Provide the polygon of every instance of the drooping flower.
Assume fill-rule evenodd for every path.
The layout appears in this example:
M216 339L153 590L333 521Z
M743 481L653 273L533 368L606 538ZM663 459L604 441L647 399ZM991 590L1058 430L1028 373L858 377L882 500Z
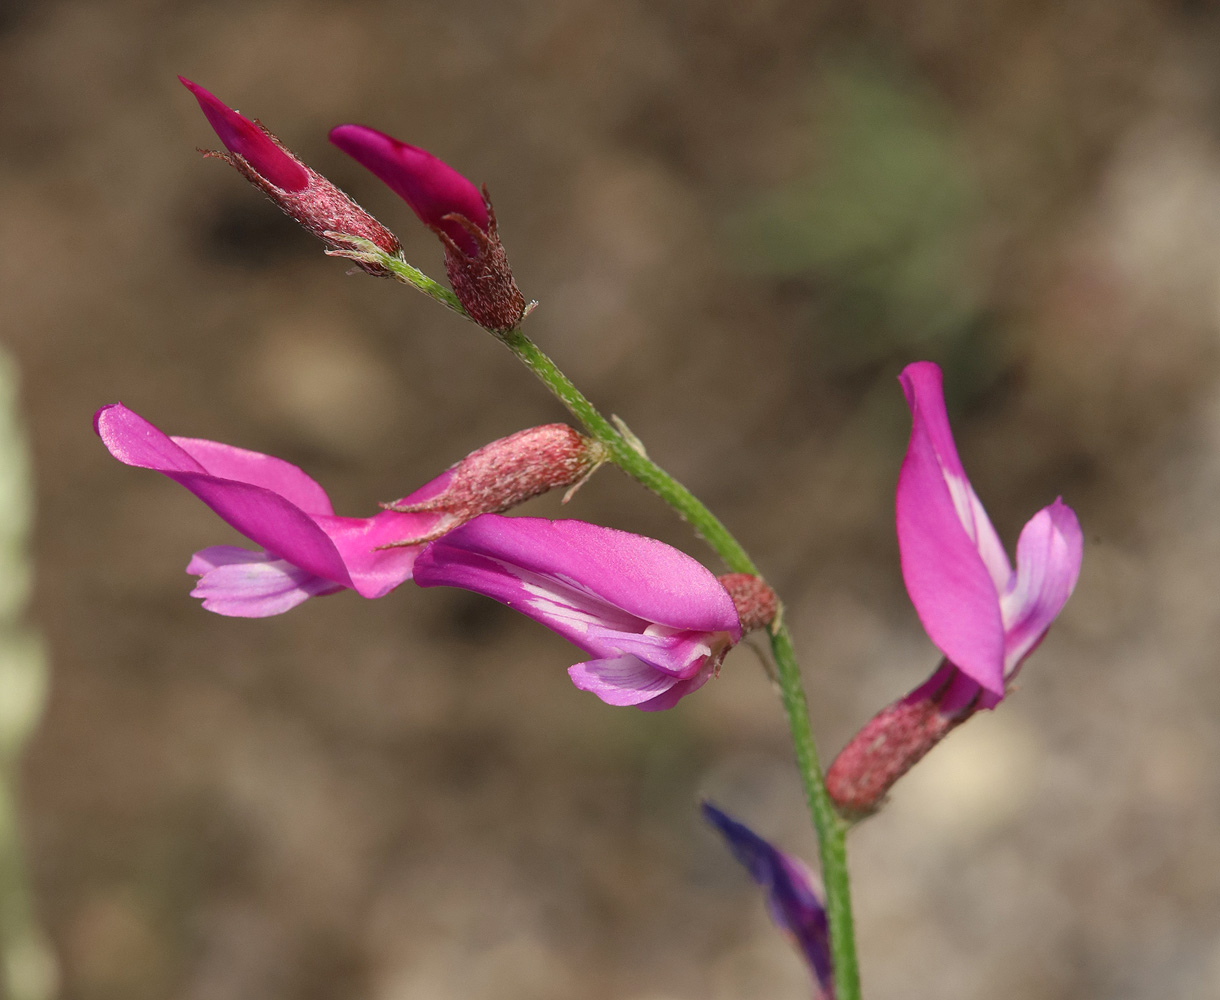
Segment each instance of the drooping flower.
M372 172L408 203L419 219L439 236L445 247L446 270L454 292L471 318L493 332L504 332L515 326L525 314L525 300L515 283L498 233L495 215L486 192L432 154L367 126L347 124L338 126L329 133L332 142Z
M1036 648L1075 588L1082 560L1083 536L1075 513L1059 499L1036 514L1020 532L1015 570L966 476L955 447L944 402L941 370L933 363L919 362L909 365L899 377L912 414L912 432L896 490L896 521L902 570L906 587L924 628L946 659L928 681L874 718L841 752L828 773L827 784L839 807L849 815L863 815L876 809L888 788L944 736L978 709L996 707L1027 656Z
M455 586L491 597L554 630L592 657L568 669L573 683L609 704L656 710L669 708L705 683L718 668L727 650L742 637L734 601L712 573L691 557L659 541L610 528L577 521L484 515L432 542L415 563L415 581L420 587Z
M501 510L557 485L571 485L588 472L598 455L585 456L585 439L559 424L526 432L486 446L386 510L366 518L337 517L324 490L302 470L278 458L211 441L168 436L121 403L103 407L95 416L95 429L112 455L125 464L157 470L191 491L231 526L261 547L261 552L232 546L212 546L195 554L186 571L201 578L192 592L208 610L228 616L263 617L284 612L310 598L349 588L367 598L379 598L410 578L417 557L427 541L487 510ZM529 469L530 442L541 445L539 465Z
M815 1000L834 1000L834 986L827 917L814 877L803 862L779 850L745 826L705 800L700 806L705 818L722 834L736 858L748 871L752 879L766 890L768 907L772 920L796 945L814 975L816 986Z
M262 191L287 214L333 249L344 252L357 248L343 236L369 241L388 254L398 254L402 249L396 237L358 204L324 177L302 162L259 122L247 118L227 106L204 88L180 76L180 81L194 94L205 116L228 152L205 152L210 156L225 160ZM390 274L381 264L357 257L352 258L367 272L380 276Z

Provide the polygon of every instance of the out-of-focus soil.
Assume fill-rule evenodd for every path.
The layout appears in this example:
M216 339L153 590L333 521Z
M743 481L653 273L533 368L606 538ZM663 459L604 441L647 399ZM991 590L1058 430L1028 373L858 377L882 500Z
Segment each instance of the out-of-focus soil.
M1002 535L1061 493L1079 513L1088 538L1081 586L998 713L974 719L899 786L892 805L853 835L853 867L866 994L871 1000L1110 1000L1220 996L1220 24L1207 4L1072 0L1060 4L817 0L701 3L9 1L0 5L0 301L4 344L19 359L37 477L35 618L49 642L54 674L46 719L28 755L22 802L39 916L49 930L71 1000L373 1000L806 998L810 984L752 886L697 818L697 797L712 796L767 836L813 861L814 854L780 711L756 656L732 652L719 679L669 713L652 715L600 704L565 678L566 644L487 600L407 585L382 601L347 594L312 601L278 619L226 620L200 610L183 572L191 551L235 538L187 493L152 473L124 468L106 456L89 418L98 405L119 399L171 433L227 441L296 461L326 486L342 514L402 495L498 435L564 416L494 340L403 287L351 275L225 166L192 151L216 144L177 72L265 123L401 235L412 260L440 275L440 247L408 209L326 142L326 128L363 121L437 152L493 195L519 284L541 302L529 330L605 411L621 414L654 455L721 513L788 601L823 753L936 665L901 587L890 511L908 418L893 378L925 345L900 338L846 364L869 328L831 309L841 279L760 265L739 235L773 192L792 189L827 155L826 80L863 60L932 100L977 194L969 225L969 321L926 342L926 355L945 362L965 464ZM562 513L658 536L714 564L713 556L651 496L604 469ZM561 513L557 496L526 512Z

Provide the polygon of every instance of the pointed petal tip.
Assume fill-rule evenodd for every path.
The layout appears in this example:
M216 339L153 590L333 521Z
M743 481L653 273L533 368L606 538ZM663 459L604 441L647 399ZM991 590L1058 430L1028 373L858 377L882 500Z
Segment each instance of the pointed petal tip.
M282 191L293 193L304 190L310 183L309 173L304 166L272 140L268 133L253 121L226 105L205 88L179 75L179 79L194 96L213 130L226 148L232 153L241 157L266 181Z
M943 394L943 372L938 364L928 361L915 361L906 365L897 377L910 406L914 408L917 396L922 392L931 391L939 394Z
M102 424L109 411L116 409L126 409L121 402L104 405L97 410L93 417L93 428L95 433L100 437L102 436Z
M440 229L470 256L477 254L478 245L472 236L457 222L445 216L459 214L486 232L491 222L481 192L471 181L433 154L371 127L349 123L333 127L328 135L332 143L375 175L404 200L427 226Z

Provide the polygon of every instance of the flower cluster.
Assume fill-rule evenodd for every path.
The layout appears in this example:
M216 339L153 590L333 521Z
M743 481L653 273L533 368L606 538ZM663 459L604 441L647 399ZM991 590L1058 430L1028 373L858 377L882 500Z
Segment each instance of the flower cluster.
M364 598L380 598L404 583L460 588L492 598L557 632L588 656L568 669L572 684L611 705L651 711L670 708L716 675L728 651L753 629L774 630L777 664L785 637L776 593L752 572L715 575L692 557L660 541L581 521L502 516L520 503L560 486L566 498L611 457L630 471L631 458L605 421L585 419L591 438L561 423L526 429L481 447L410 494L365 517L336 516L323 488L299 468L279 458L207 440L169 436L120 403L97 411L95 430L111 454L122 463L156 471L182 485L257 547L212 546L195 553L187 567L205 609L223 615L255 618L283 613L312 598L351 589ZM809 786L831 797L819 814L854 820L875 812L896 780L977 710L995 708L1072 593L1080 571L1083 538L1075 513L1058 498L1028 521L1018 540L1014 567L963 470L950 429L939 367L920 361L902 371L900 382L912 414L912 431L896 489L896 523L903 578L919 618L944 661L926 682L876 715L837 756L822 788L807 760ZM364 125L341 125L330 132L331 141L385 182L442 241L452 292L467 315L512 348L527 307L508 265L488 193L428 152ZM224 159L338 255L353 258L371 275L400 274L401 244L393 234L255 122L184 78L227 152L210 154ZM702 812L765 891L774 921L796 942L813 975L819 1000L835 997L836 977L826 910L810 870L707 802ZM789 677L784 695L791 721L804 710ZM556 393L584 418L572 391ZM841 837L844 823L819 825Z

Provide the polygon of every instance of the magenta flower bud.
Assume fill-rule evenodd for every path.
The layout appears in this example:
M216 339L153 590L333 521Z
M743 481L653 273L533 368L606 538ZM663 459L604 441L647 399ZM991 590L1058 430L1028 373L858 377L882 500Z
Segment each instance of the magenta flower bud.
M775 619L778 609L778 600L774 591L759 577L744 573L730 573L721 575L717 579L729 594L737 610L743 633L752 631L769 626Z
M481 514L502 512L557 487L577 487L606 459L605 447L564 424L550 424L524 430L493 442L473 452L450 469L440 492L424 500L408 498L384 506L387 510L412 513L438 513L443 515L428 536L393 543L399 545L429 541Z
M324 177L303 163L258 122L247 118L226 106L207 90L181 76L180 80L195 96L205 116L228 152L208 152L204 154L225 160L262 191L288 215L332 248L341 252L360 249L342 237L369 241L386 253L394 256L402 250L397 238L351 198ZM390 272L376 262L356 260L360 267L375 276L387 276Z
M434 155L366 126L347 124L331 129L330 140L368 169L406 201L421 221L438 235L445 247L446 270L454 292L472 319L492 332L504 332L514 327L523 318L526 303L514 280L497 229L495 215L486 193Z
M741 639L741 627L731 598L710 571L689 556L657 540L575 520L551 520L484 514L428 545L415 564L414 581L421 587L448 586L461 588L493 598L557 632L593 658L570 667L569 676L578 688L591 692L608 704L651 710L667 709L711 679L729 648Z
M405 201L428 228L442 231L469 257L478 252L478 241L452 216L460 216L485 233L490 227L490 218L482 193L474 184L447 164L427 151L400 141L384 133L364 126L349 124L335 127L330 133L330 141L371 171Z
M908 365L899 378L912 413L912 432L896 490L896 522L903 576L909 595L929 636L945 657L945 662L927 682L874 718L843 750L828 772L827 786L844 815L861 816L876 810L888 788L953 729L978 709L996 707L1027 656L1036 648L1071 595L1079 574L1084 540L1076 514L1059 499L1036 514L1020 532L1015 570L964 471L956 451L944 403L940 368L929 362Z
M766 890L768 907L773 922L799 949L815 979L815 1000L834 1000L834 982L827 915L813 875L803 862L779 850L744 825L706 801L700 804L704 817L721 833L736 858L747 870L754 881Z

